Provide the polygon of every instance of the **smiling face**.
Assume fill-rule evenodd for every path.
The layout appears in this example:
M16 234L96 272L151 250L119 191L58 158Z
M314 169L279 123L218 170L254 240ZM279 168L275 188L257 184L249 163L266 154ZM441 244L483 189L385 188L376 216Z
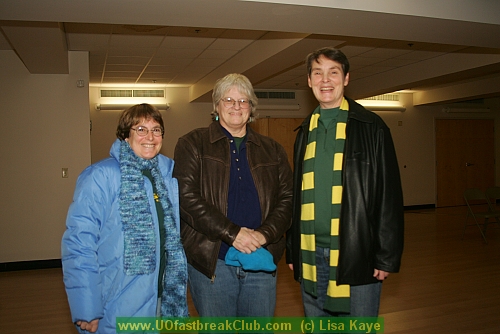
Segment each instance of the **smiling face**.
M147 135L143 137L138 135L137 131L133 130L138 128L139 126L147 128L148 130L152 130L154 128L161 128L160 124L151 118L150 119L144 120L133 126L130 132L129 137L125 139L129 144L132 149L137 156L144 159L151 159L155 157L159 153L162 146L162 136L154 136L152 131L148 131Z
M251 110L251 106L246 108L241 108L240 104L237 102L232 106L226 107L224 103L221 99L218 103L216 108L219 116L219 121L222 126L230 133L235 137L243 137L246 133L246 125L250 116ZM234 86L223 95L223 99L227 98L231 98L236 101L243 99L249 100L247 96L239 92L238 88Z
M339 107L344 95L344 88L348 85L349 79L349 73L344 75L341 64L335 61L331 60L324 56L320 56L317 61L312 62L312 69L308 79L308 84L311 88L322 109L329 109Z

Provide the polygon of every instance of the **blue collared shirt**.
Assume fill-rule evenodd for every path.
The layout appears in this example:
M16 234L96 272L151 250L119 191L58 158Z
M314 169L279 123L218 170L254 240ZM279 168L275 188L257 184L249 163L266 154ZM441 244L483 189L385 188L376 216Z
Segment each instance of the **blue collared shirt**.
M223 131L229 139L230 143L230 150L231 160L230 175L228 197L228 206L227 217L234 223L240 226L255 229L261 225L261 210L258 193L253 180L247 158L246 149L247 137L243 139L238 149L234 138L227 130L222 127ZM226 254L229 247L226 243L222 242L218 258L224 260Z

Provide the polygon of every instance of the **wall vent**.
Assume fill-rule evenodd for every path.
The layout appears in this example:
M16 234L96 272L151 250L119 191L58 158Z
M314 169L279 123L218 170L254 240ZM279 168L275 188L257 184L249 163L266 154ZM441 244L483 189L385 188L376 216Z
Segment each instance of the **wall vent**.
M164 90L134 90L133 92L133 96L136 97L161 97L161 98L165 97L165 93Z
M363 98L362 100L382 101L399 101L399 94L382 94L384 95L379 95L371 97Z
M285 91L255 91L256 96L260 99L278 99L293 100L297 97L295 97L295 92Z
M101 90L100 93L101 97L132 97L132 90Z
M100 89L100 97L122 97L120 98L127 97L158 97L165 98L165 91L156 89L121 89L123 90L115 89Z

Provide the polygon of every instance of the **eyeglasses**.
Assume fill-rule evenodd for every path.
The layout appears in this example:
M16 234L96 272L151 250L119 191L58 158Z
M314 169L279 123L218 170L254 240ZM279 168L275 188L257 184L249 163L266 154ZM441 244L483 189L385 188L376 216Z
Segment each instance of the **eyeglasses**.
M159 128L154 128L150 130L149 129L145 127L140 126L136 128L132 128L130 129L136 131L137 135L141 137L144 137L151 131L155 137L159 137L163 135L163 129Z
M229 97L225 98L220 99L223 103L225 107L229 108L234 107L237 102L239 106L239 107L243 109L246 109L250 107L251 103L250 101L246 99L242 99L234 100L233 98Z

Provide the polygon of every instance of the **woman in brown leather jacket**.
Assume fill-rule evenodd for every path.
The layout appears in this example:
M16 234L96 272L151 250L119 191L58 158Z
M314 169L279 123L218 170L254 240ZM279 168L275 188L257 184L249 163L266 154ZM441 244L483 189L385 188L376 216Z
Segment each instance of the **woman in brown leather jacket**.
M189 286L195 307L200 316L210 317L273 316L276 298L276 265L283 254L285 243L283 236L291 221L292 193L292 173L283 147L272 139L259 134L252 130L248 124L253 120L257 104L257 98L248 79L240 74L230 74L217 81L213 91L213 121L208 127L194 130L179 139L174 154L175 165L174 174L179 183L181 215L181 236L188 260Z

